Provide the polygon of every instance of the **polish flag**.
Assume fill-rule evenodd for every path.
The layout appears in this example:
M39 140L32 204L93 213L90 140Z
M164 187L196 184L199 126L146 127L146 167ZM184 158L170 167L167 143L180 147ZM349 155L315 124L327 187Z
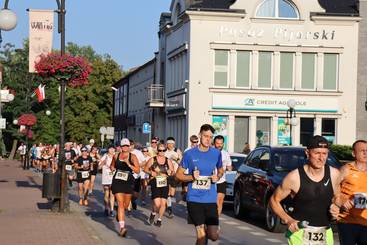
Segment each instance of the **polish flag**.
M34 95L32 96L37 95L38 99L38 102L41 103L45 98L45 85L40 84L37 88L33 94Z

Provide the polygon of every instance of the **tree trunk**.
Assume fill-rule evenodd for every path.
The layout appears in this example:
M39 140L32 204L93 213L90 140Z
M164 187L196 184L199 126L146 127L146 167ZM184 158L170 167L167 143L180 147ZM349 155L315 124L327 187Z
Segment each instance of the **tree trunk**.
M13 160L15 153L17 149L17 146L18 140L16 139L13 140L13 145L8 159L11 160Z

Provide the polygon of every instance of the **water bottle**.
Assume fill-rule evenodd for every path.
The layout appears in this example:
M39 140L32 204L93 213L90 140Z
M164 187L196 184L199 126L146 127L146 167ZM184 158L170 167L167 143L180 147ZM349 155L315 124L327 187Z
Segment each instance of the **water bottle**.
M306 228L308 226L309 222L307 221L299 221L297 224L298 228L301 229ZM292 232L287 229L285 236L288 238L292 235Z

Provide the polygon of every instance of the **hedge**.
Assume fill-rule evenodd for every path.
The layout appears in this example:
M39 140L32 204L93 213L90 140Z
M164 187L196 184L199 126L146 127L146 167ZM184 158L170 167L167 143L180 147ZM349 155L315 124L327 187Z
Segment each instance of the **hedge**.
M348 145L342 145L332 144L330 147L331 150L336 156L339 160L354 160L353 156L352 155L352 146Z

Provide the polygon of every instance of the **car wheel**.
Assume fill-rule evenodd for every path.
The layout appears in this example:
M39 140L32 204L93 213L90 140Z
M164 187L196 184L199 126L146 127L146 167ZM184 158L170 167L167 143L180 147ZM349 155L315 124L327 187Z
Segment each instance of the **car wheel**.
M233 204L234 212L235 217L239 218L244 217L246 212L241 201L241 193L239 189L236 189L235 191Z
M280 219L273 211L270 206L270 203L268 203L266 207L266 226L268 230L272 232L279 233L285 232L286 228L286 226L282 224Z

